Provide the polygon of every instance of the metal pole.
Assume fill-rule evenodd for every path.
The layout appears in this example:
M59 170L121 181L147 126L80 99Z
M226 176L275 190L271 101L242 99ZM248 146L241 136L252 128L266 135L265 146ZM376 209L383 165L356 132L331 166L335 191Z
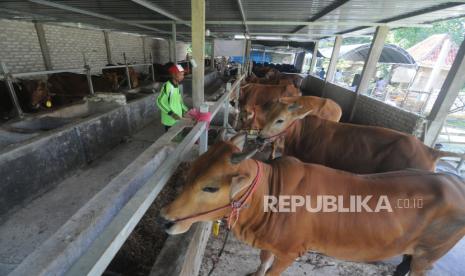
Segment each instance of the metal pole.
M199 148L199 153L201 154L207 151L208 147L208 128L206 128L205 131L203 131L200 137ZM200 112L202 113L206 113L209 111L209 107L206 103L202 103L200 107Z
M342 43L342 39L343 40L341 35L337 35L339 36L336 36L334 44L330 62L327 72L326 77L326 81L329 82L333 82L336 70L336 66L338 61L339 54Z
M128 89L131 90L132 88L131 84L131 80L130 76L129 69L125 53L124 51L123 54L124 62L126 66L126 73L128 84Z
M36 33L38 38L39 46L40 46L43 59L45 68L47 70L51 70L53 69L51 59L49 48L46 40L44 28L42 23L34 22L35 30L36 28Z
M236 128L238 124L239 118L239 106L240 88L240 83L238 83L235 89L236 89L235 93L236 93L235 101L234 103L236 114L235 119L233 123L233 127Z
M356 90L355 98L353 102L349 120L351 122L354 117L359 95L367 90L369 83L373 77L376 72L377 64L381 55L384 45L385 40L389 32L389 28L385 26L377 27L377 28L373 38L367 59L364 64L361 76L360 82Z
M12 77L7 68L5 63L2 62L0 63L2 71L5 76L5 79L9 93L15 108L17 114L20 118L24 118L24 114L21 108L15 92Z
M229 100L225 100L224 103L224 107L223 112L224 110L223 123L223 127L226 128L228 127L229 123L229 107L230 105ZM231 89L231 84L229 81L226 85L226 93L228 93Z
M428 131L425 137L425 144L430 146L434 144L449 113L450 109L457 97L459 92L465 85L465 39L461 44L454 61L444 82L428 117L429 122Z
M112 61L111 46L110 48L109 32L107 31L103 31L104 36L105 48L106 48L107 62L108 64L112 64L113 63Z
M94 95L94 90L92 81L91 70L90 66L87 64L85 64L84 69L85 67L87 79L90 92L91 95Z
M150 54L151 65L150 65L152 69L152 81L155 82L155 76L154 71L153 58L152 51Z
M309 70L309 74L310 76L313 72L314 71L317 59L318 50L319 42L320 41L315 41L314 46L313 52L312 54L312 58Z

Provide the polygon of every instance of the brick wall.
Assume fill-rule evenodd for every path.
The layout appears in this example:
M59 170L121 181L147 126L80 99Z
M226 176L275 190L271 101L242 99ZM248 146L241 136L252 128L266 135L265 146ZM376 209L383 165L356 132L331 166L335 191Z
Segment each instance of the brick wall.
M44 25L45 37L49 48L53 69L79 68L84 66L83 53L85 54L88 63L92 68L96 68L104 66L107 64L107 59L103 31L82 29L52 25ZM96 69L95 72L100 71Z
M44 24L43 26L46 40L49 48L53 69L83 67L83 56L81 52L85 52L89 64L95 68L103 66L108 63L103 31ZM0 20L0 60L5 62L9 69L15 73L45 70L43 59L36 31L33 23L24 21L8 20ZM153 52L154 62L165 63L169 61L169 46L167 40L155 39L117 32L109 32L110 47L112 54L112 63L124 62L122 53L126 52L128 62L144 63L144 53L146 60L149 63L149 53ZM184 58L187 44L182 43L178 54ZM145 50L142 44L145 39Z
M4 61L10 71L16 73L21 72L45 70L45 68L35 28L33 23L28 22L5 20L0 20L0 61Z
M167 63L169 60L169 44L168 40L156 39L152 39L152 45L153 57L154 63L158 63L163 64Z
M142 38L139 36L116 32L110 32L109 35L110 49L113 63L124 63L123 53L125 53L128 63L144 63L143 47L142 42Z

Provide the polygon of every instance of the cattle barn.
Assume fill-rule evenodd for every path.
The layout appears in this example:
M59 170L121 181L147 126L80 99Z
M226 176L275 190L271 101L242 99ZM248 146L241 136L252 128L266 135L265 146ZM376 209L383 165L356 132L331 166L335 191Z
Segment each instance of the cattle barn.
M156 276L295 275L465 275L465 103L465 1L437 0L270 0L0 0L0 275L104 275L108 276L147 275Z

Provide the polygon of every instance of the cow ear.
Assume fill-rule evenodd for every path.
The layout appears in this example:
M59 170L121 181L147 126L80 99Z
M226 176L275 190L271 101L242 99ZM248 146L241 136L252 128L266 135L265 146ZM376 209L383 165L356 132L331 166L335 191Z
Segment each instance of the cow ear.
M242 151L243 151L247 138L247 133L245 132L239 132L239 133L232 137L230 141L231 142Z
M249 179L248 175L236 175L238 176L233 176L231 180L230 191L230 198L231 200L244 189L249 185L249 183L248 179Z
M295 102L295 98L293 97L281 97L280 99L279 97L279 102L285 104L291 104Z

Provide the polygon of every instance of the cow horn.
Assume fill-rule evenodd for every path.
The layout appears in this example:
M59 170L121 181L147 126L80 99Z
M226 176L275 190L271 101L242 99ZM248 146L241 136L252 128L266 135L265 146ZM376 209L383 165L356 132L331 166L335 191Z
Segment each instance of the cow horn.
M247 152L233 153L231 157L231 163L236 164L237 164L243 161L250 158L257 153L258 149L259 148L256 148L252 150Z

